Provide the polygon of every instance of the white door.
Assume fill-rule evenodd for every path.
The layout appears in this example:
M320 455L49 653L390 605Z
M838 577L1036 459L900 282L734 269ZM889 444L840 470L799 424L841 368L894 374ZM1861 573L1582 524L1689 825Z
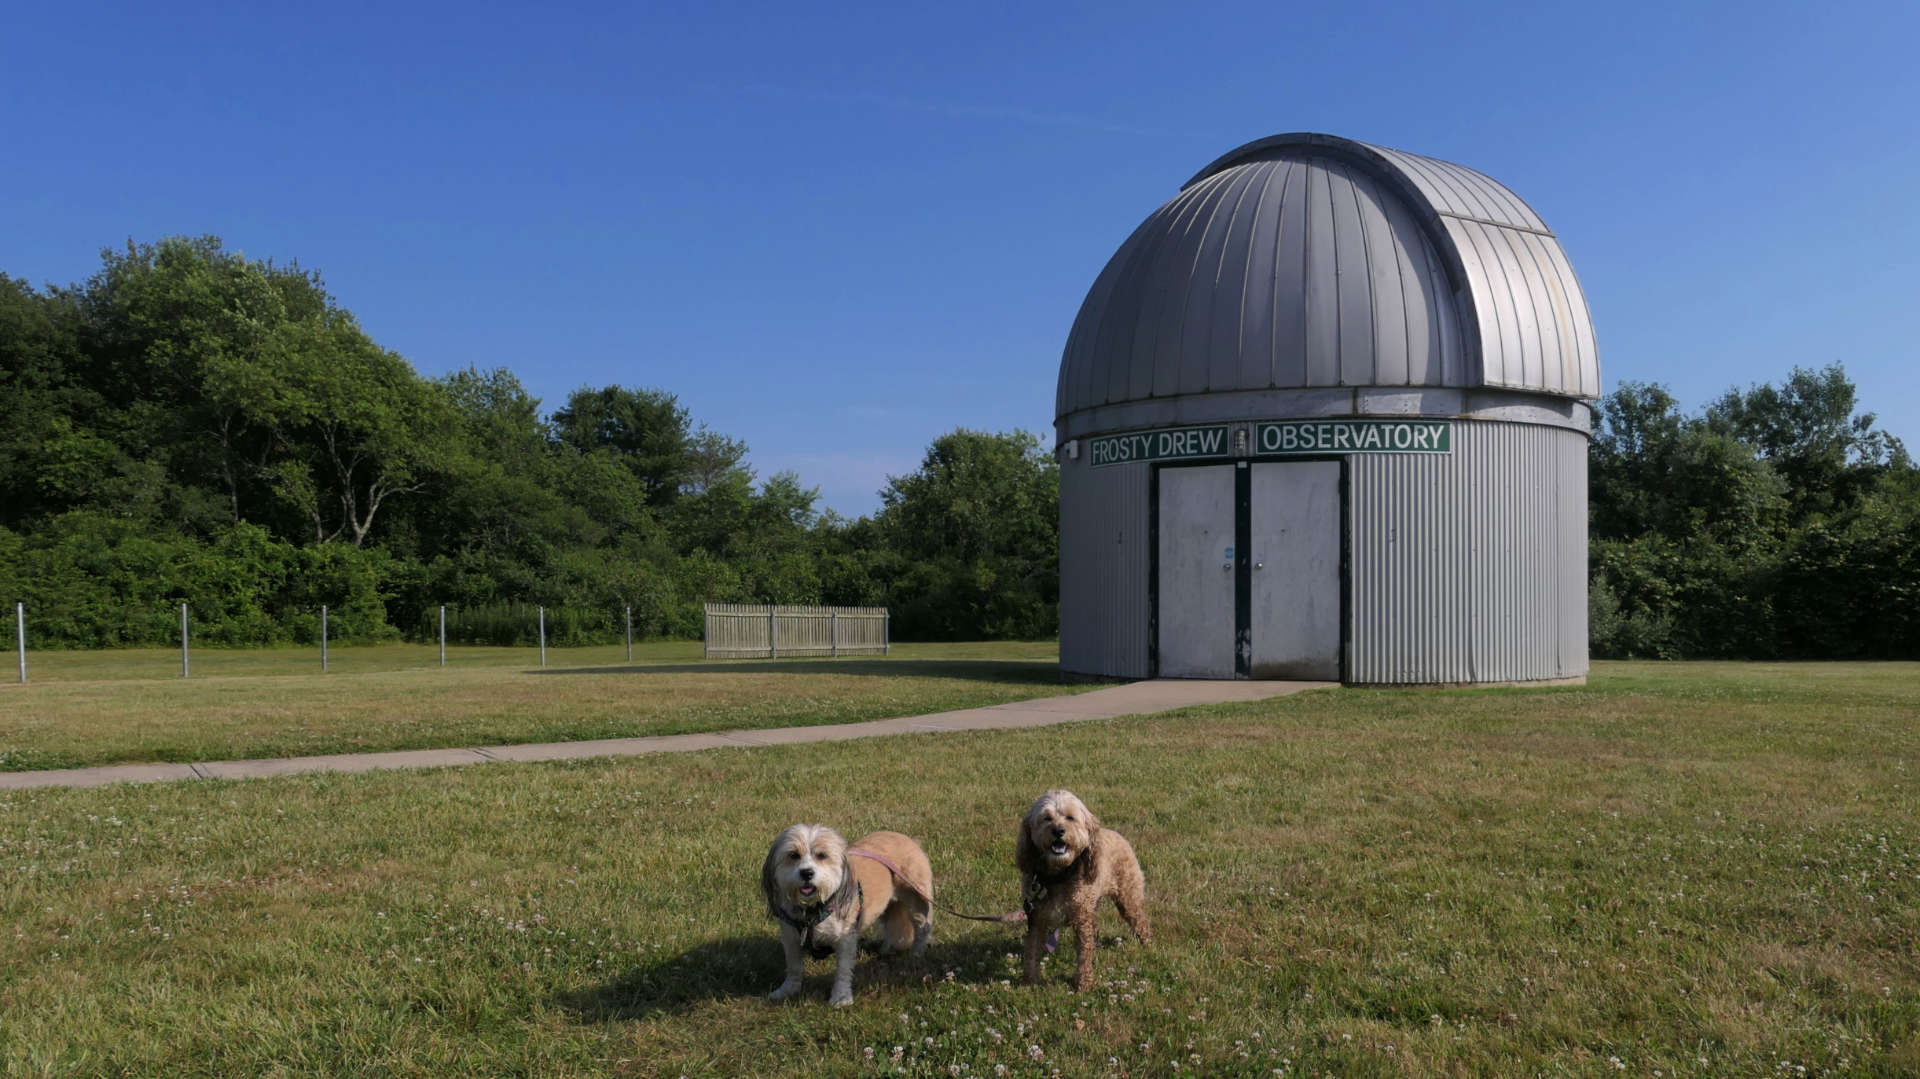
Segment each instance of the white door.
M1340 590L1340 466L1339 462L1254 463L1251 484L1251 556L1253 560L1251 603L1252 677L1262 679L1339 680L1340 672L1341 599Z
M1234 678L1235 580L1233 553L1235 516L1234 466L1165 467L1159 471L1158 522L1158 671L1161 677L1228 679Z

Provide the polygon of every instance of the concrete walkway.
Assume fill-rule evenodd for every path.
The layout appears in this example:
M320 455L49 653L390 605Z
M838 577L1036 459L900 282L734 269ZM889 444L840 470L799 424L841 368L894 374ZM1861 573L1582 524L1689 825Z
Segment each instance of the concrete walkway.
M366 772L391 769L439 767L497 762L535 761L640 755L731 747L745 747L833 741L909 733L1039 727L1082 720L1152 713L1196 705L1265 699L1337 684L1326 682L1154 680L1067 695L934 714L856 723L618 739L173 764L131 764L60 770L0 773L0 790L52 787L94 787L110 784L202 779L261 778L317 772Z

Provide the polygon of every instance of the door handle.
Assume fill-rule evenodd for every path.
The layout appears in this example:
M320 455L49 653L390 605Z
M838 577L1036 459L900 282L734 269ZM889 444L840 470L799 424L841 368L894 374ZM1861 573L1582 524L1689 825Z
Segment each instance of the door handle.
M1254 568L1257 570L1264 568L1264 562L1256 562Z

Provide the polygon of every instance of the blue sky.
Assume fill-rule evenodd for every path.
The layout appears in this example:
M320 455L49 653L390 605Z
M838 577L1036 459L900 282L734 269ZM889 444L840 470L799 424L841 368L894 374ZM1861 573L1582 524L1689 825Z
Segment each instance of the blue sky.
M1128 232L1203 164L1240 143L1283 131L1320 130L1457 161L1493 175L1524 196L1563 240L1594 309L1607 388L1624 379L1666 382L1691 411L1725 390L1840 360L1884 426L1920 450L1920 210L1919 4L1615 4L897 5L214 5L15 5L0 23L0 270L42 286L85 280L104 246L210 232L250 256L313 267L377 339L427 373L507 366L552 410L575 388L615 383L673 391L701 422L747 442L760 475L791 468L844 515L872 512L887 475L912 471L929 441L956 426L1049 433L1059 352L1088 285Z

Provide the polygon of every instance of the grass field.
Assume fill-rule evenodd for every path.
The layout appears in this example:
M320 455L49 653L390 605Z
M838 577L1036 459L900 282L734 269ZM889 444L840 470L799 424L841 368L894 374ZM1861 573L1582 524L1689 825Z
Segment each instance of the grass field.
M1603 665L1587 687L1477 691L1322 691L1266 702L1037 730L941 734L595 762L10 793L0 798L0 1057L7 1075L1074 1076L1297 1075L1908 1076L1920 1071L1920 665ZM941 916L926 967L863 959L852 1008L824 1006L829 964L813 962L801 1000L769 1005L782 963L754 885L760 858L777 828L799 819L907 830L927 846L945 903L986 912L1013 906L1012 830L1027 801L1050 785L1072 787L1141 850L1157 941L1143 950L1106 914L1093 993L1073 994L1062 957L1038 987L1020 987L1011 931Z
M895 646L890 657L756 661L705 661L698 641L637 644L631 666L622 647L551 649L544 669L536 649L456 648L443 669L434 647L402 645L331 649L328 672L320 673L317 650L201 651L193 654L190 679L179 677L179 653L162 650L51 653L33 657L28 684L0 685L0 772L140 761L178 762L624 737L855 721L995 704L1091 688L1059 681L1053 642Z

